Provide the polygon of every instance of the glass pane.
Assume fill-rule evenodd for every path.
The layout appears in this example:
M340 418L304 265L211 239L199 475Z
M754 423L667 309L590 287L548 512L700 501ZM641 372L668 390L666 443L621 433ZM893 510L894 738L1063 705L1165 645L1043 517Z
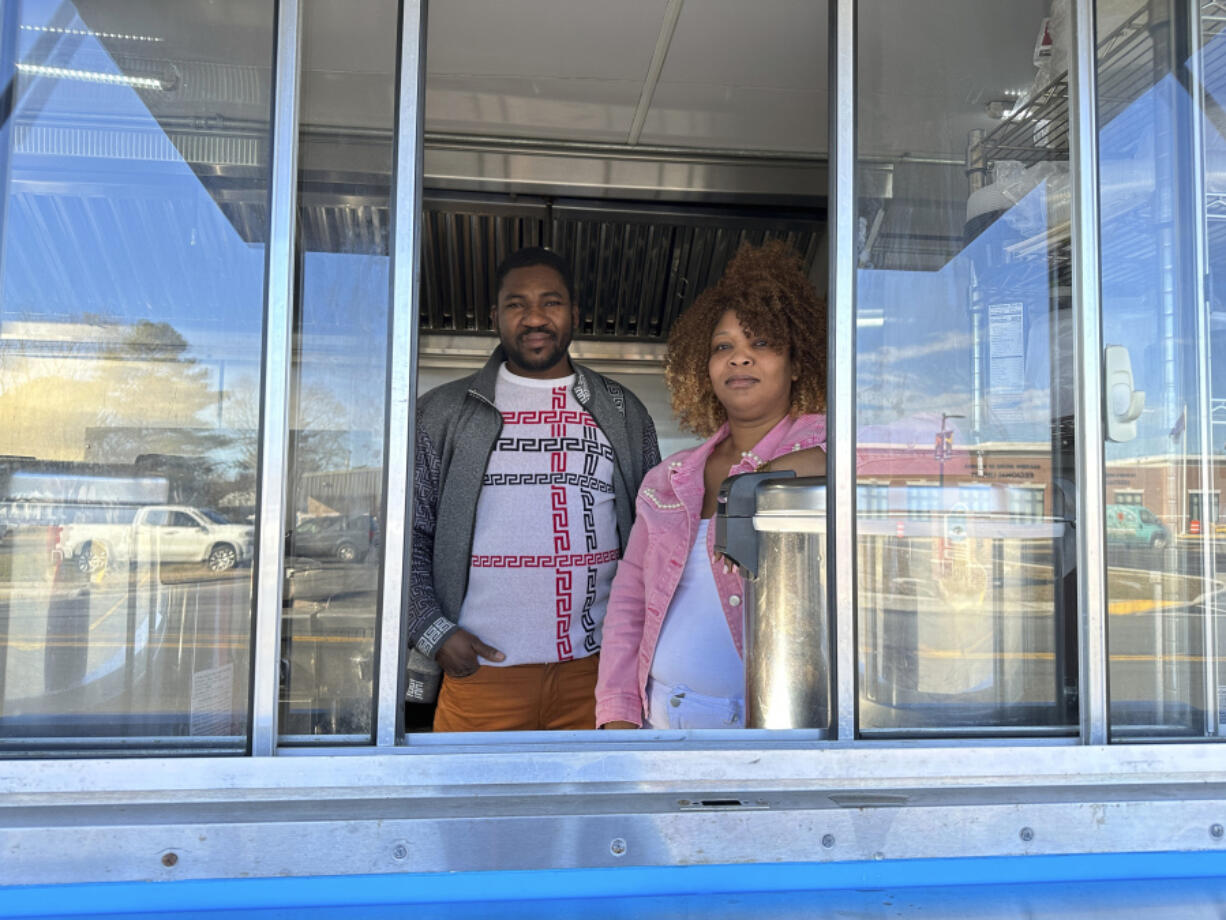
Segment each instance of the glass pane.
M1148 3L1132 0L1098 12L1098 112L1101 183L1102 290L1107 409L1106 476L1106 551L1108 564L1110 717L1112 738L1211 735L1218 733L1219 687L1216 644L1221 534L1217 468L1226 438L1226 380L1213 362L1226 352L1226 317L1220 293L1226 254L1222 204L1226 146L1221 101L1226 99L1226 61L1222 3Z
M1072 733L1077 715L1072 511L1074 496L1072 360L1068 261L1069 179L1065 51L1043 44L1050 22L1048 0L915 4L867 0L859 7L858 265L856 310L860 729L865 734ZM919 47L915 36L941 36Z
M381 553L381 519L389 288L388 257L397 21L397 3L383 0L363 5L363 15L354 17L342 3L305 5L299 188L299 295L295 315L285 579L281 729L283 744L311 739L369 741L372 729L374 641Z
M5 5L0 58L14 107L0 134L0 284L0 751L145 745L238 748L246 744L257 402L242 381L259 379L268 162L269 63L273 44L273 3L230 0L176 4L25 0Z

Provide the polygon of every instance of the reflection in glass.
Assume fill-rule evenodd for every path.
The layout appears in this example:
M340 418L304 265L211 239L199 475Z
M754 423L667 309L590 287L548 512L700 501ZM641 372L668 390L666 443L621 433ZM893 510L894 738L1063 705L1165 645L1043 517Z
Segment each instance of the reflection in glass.
M1107 398L1106 489L1106 547L1108 563L1110 716L1112 738L1218 734L1221 682L1216 672L1221 556L1217 468L1226 439L1221 356L1226 348L1220 291L1221 264L1226 252L1220 204L1226 189L1226 144L1219 100L1226 99L1226 50L1221 3L1145 3L1134 0L1098 11L1098 109L1101 187L1102 301Z
M299 294L295 318L283 621L283 677L280 729L284 744L311 739L369 741L372 732L375 627L381 552L381 520L389 283L388 268L396 23L396 3L365 4L362 17L351 16L343 5L308 5L304 11L304 29L299 221Z
M258 378L262 307L272 2L176 3L173 16L154 4L27 0L9 9L0 43L4 79L13 78L13 109L0 134L0 286L0 745L14 750L163 743L237 747L245 743L257 415L255 394L241 382Z
M859 727L863 734L1072 733L1077 719L1073 544L1074 432L1068 259L1069 181L1065 53L1035 56L1050 11L1047 0L913 6L876 0L859 5L858 143L859 254L856 313ZM917 55L912 35L940 34L941 44Z

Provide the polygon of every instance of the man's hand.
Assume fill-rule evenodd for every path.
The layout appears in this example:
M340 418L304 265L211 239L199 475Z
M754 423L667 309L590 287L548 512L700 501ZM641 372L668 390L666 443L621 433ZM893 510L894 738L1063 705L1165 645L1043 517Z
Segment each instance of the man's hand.
M486 644L469 632L461 628L447 638L436 654L436 660L447 675L456 678L469 677L478 670L479 664L478 657L497 662L505 659L505 655L500 651Z
M640 727L631 722L627 721L614 720L600 725L601 729L612 730L618 730L637 729Z

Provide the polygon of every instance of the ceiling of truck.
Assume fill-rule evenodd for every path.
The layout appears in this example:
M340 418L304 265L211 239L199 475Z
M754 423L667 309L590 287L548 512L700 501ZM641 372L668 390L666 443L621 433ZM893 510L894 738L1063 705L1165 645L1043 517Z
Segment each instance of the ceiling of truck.
M429 5L426 122L427 131L623 143L631 142L637 112L642 122L637 143L822 154L826 150L827 6L813 0L520 0L449 0ZM861 152L962 156L964 127L993 127L985 105L1029 85L1036 71L1030 56L1050 0L863 0L858 6L861 101ZM303 123L341 127L391 129L391 77L395 69L394 0L364 0L360 3L303 4ZM213 0L208 3L168 4L154 0L78 0L76 6L95 32L156 35L158 55L173 62L248 61L267 65L272 3ZM213 111L226 116L228 100L215 99ZM653 58L662 66L653 81Z
M668 0L524 0L511 4L488 0L451 0L430 9L426 126L433 131L548 137L630 143L636 111L644 108L640 143L759 150L822 153L827 150L827 7L811 0L683 0L671 33ZM874 115L863 123L860 141L863 152L963 156L966 129L993 126L986 104L1030 83L1036 71L1030 56L1048 0L882 0L859 3L861 111ZM658 47L663 51L663 67L651 93L650 68Z

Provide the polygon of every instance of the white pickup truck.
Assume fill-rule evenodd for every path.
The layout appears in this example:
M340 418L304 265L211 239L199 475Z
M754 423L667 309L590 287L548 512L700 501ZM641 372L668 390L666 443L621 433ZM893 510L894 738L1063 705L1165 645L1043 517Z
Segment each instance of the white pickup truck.
M172 562L204 562L213 572L222 572L252 557L254 529L251 525L231 523L215 512L182 505L151 505L137 508L127 523L80 522L64 525L59 543L66 559L72 559L80 571L92 574L104 571L112 561Z

